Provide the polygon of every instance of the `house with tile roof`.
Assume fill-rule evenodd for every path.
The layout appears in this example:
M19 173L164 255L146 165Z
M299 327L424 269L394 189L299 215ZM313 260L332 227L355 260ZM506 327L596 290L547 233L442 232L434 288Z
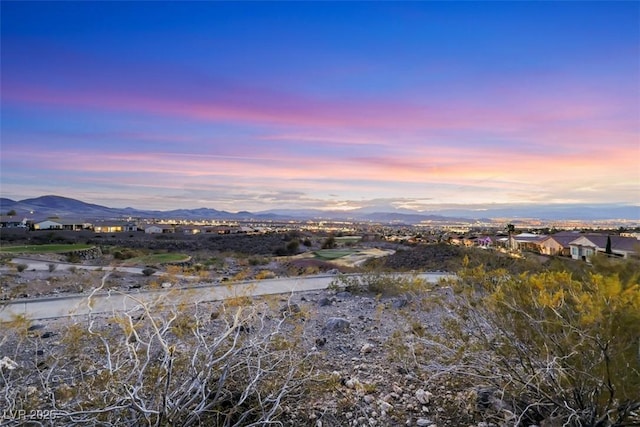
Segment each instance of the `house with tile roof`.
M548 237L547 235L534 234L530 233L521 233L512 237L512 248L523 251L530 251L534 252L541 253L540 245L542 241Z
M571 252L569 244L570 243L582 235L578 232L565 231L563 232L559 232L545 237L539 244L541 254L548 255L571 256Z
M640 241L630 237L624 237L617 235L591 234L584 234L569 243L571 256L574 259L580 259L587 260L597 253L605 253L608 239L611 241L611 252L613 256L617 256L623 258L627 258L640 255Z

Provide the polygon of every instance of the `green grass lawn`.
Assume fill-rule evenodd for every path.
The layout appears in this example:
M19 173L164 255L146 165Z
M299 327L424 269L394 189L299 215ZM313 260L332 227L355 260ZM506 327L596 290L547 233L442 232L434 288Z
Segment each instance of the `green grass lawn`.
M340 236L335 238L336 241L343 244L348 243L355 243L359 242L362 238L362 236Z
M73 251L90 249L94 247L93 245L81 244L46 244L42 245L32 245L12 246L0 247L0 253L23 254L59 253L64 253Z
M314 252L315 257L325 260L332 260L341 258L358 252L357 250L349 249L322 249Z
M125 265L148 265L165 264L183 262L187 261L191 258L189 255L178 253L162 253L158 254L152 254L128 259L122 262Z

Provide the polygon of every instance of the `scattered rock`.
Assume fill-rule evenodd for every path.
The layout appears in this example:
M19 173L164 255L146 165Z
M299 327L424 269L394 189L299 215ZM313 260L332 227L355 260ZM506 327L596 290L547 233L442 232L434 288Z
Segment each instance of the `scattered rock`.
M388 412L393 409L393 405L389 404L390 403L383 401L385 400L380 400L379 402L378 400L378 405L381 411Z
M301 312L301 309L299 305L295 303L290 303L286 305L282 307L281 306L280 312L285 316L290 316Z
M365 354L371 353L374 347L373 345L369 343L366 343L361 347L360 352L360 353L364 355Z
M4 356L0 361L0 370L3 369L12 370L16 369L19 365L14 361L7 356Z
M426 405L429 404L431 399L433 395L429 392L422 389L418 389L417 391L416 389L415 395L416 399L422 404Z
M408 305L408 301L409 302L407 298L400 298L392 301L392 307L396 309L400 309L403 308Z
M423 427L430 426L434 426L434 424L431 420L424 418L420 418L416 421L416 425L419 426Z
M350 378L346 380L344 384L345 386L351 389L354 389L361 388L362 385L360 381L356 378Z
M336 293L336 297L341 298L349 298L353 296L351 292L347 291L343 291Z
M348 332L350 329L350 321L346 319L337 317L330 317L326 322L324 326L323 331L334 332Z
M322 297L318 302L318 305L321 307L329 306L333 304L332 300L326 297Z

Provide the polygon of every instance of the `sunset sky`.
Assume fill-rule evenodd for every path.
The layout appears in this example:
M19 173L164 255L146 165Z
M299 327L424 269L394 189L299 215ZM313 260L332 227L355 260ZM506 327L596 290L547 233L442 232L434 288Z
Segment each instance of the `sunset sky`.
M52 193L112 207L163 209L207 207L231 211L288 208L348 209L375 205L426 210L455 205L476 208L490 205L596 203L640 205L640 1L572 2L231 2L15 2L1 1L1 196L18 200Z

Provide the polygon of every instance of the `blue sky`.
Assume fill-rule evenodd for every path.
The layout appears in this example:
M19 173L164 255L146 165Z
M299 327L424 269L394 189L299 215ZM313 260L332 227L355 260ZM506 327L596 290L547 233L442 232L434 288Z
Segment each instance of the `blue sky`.
M348 209L379 204L429 210L452 204L466 206L586 203L640 204L640 6L638 2L103 2L1 2L2 135L0 180L2 196L18 199L46 194L58 194L117 207L130 206L159 209L209 207L233 211L278 208Z

